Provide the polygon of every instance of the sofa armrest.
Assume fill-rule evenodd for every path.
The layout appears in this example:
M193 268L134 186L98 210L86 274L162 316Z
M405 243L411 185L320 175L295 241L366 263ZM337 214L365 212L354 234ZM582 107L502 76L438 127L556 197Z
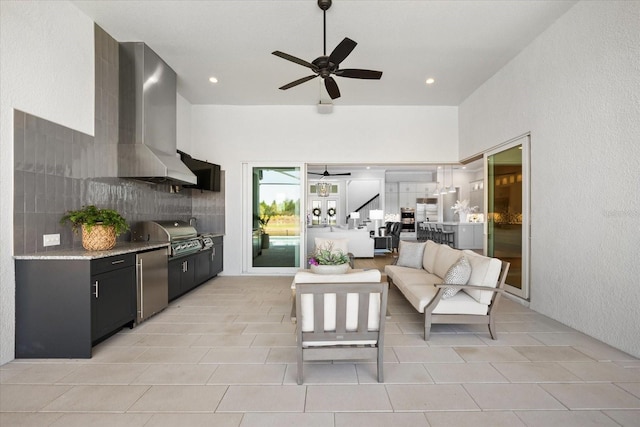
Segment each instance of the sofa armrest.
M502 294L507 293L502 289L491 287L484 286L464 285L447 284L441 283L443 284L434 284L434 287L439 288L454 288L462 290L466 289L475 290L481 290L500 293Z

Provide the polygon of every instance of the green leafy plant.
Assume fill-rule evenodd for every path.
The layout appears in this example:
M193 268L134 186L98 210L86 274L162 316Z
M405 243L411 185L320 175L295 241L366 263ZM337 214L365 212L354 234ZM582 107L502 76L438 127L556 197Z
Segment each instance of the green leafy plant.
M259 217L258 218L259 224L263 234L267 232L265 230L271 218L271 216L267 215L263 215Z
M77 233L84 224L89 232L94 225L113 226L117 235L121 234L129 229L127 222L117 211L110 209L98 209L95 205L90 205L78 210L68 211L60 220L61 224L71 223L73 231Z
M333 244L329 244L322 248L317 248L309 259L309 265L341 265L349 262L349 257L341 250L333 251Z

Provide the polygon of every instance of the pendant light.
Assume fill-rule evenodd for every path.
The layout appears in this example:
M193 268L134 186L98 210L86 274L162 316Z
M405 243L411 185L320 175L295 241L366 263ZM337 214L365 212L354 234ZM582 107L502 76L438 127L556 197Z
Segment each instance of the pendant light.
M449 190L449 193L456 193L457 191L455 185L454 187L453 178L453 167L451 164L451 186Z

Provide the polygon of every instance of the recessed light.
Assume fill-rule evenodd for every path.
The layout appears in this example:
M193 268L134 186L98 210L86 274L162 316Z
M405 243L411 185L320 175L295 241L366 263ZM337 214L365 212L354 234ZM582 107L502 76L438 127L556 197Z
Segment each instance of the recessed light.
M212 76L212 77L209 78L209 81L212 83L217 83L218 81L218 79L217 78Z
M430 85L434 83L436 81L432 78L427 78L425 83L428 85Z

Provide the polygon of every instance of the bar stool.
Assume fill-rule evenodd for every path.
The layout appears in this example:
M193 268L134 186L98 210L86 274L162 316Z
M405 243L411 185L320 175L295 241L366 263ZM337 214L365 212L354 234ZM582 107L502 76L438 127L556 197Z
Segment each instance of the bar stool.
M428 224L429 230L429 239L437 243L440 243L440 235L437 229L435 224Z
M417 240L419 241L423 241L428 240L428 232L426 224L422 223L419 223L417 229Z
M444 230L442 225L437 225L438 232L440 235L440 243L446 244L453 248L454 246L454 239L455 231L451 230Z

